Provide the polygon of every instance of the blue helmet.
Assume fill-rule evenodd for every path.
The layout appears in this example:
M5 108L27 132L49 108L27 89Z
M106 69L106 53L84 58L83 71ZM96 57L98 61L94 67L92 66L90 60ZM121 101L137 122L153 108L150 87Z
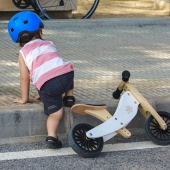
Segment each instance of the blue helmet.
M23 11L16 14L9 20L8 27L8 32L11 38L14 42L18 42L19 40L20 34L25 32L29 33L33 33L39 30L39 28L44 28L44 26L43 22L39 16L33 12L29 11Z

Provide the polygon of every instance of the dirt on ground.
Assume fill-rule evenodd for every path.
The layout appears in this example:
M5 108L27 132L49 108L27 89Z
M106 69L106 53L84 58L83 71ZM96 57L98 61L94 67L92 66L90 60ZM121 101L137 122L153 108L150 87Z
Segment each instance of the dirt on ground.
M91 18L124 18L128 17L132 18L147 17L167 17L170 15L170 11L168 10L160 10L154 9L154 0L100 0L99 4L96 11L95 12ZM73 18L80 18L80 10L75 10L77 11L73 11ZM82 7L78 7L78 9L82 9Z
M157 17L169 17L170 15L170 9L162 10L154 9L154 0L100 0L97 8L95 12L92 16L91 18L93 19L102 18L138 18ZM74 7L78 9L71 12L72 11L52 11L47 13L54 19L80 19L85 14L81 14L84 12L87 13L86 9L85 9L90 2L94 2L94 0L77 0L79 4L74 4ZM18 11L0 11L0 20L8 20ZM72 0L67 1L72 2Z

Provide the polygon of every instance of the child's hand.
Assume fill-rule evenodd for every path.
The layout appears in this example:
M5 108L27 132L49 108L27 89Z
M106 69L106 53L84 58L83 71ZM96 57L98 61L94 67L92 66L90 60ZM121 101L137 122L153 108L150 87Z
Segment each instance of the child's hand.
M22 98L16 98L18 99L14 99L13 102L16 103L24 104L27 103L23 101Z

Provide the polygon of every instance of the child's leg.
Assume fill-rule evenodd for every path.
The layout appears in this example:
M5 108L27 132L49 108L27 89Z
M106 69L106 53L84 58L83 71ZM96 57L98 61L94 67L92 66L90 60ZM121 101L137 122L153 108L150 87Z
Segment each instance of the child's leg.
M58 140L57 130L61 119L63 114L63 108L61 108L61 109L54 113L50 114L48 118L47 119L47 130L48 136L46 140L46 142L49 148L53 148L53 149L57 148L61 148L62 146L62 142Z
M65 96L73 96L73 89L69 90L65 93Z
M57 129L63 114L63 108L61 108L61 109L54 113L49 115L48 119L47 120L47 130L48 136L53 136L51 137L57 138Z

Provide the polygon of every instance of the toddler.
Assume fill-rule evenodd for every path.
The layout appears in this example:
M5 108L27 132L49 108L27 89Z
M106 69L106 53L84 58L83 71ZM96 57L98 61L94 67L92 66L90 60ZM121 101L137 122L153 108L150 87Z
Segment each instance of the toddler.
M63 112L62 103L65 106L70 107L75 104L75 99L73 95L74 82L74 68L72 64L64 61L63 60L58 53L55 46L51 41L43 40L42 35L42 30L44 27L44 23L38 15L33 12L29 11L23 11L14 15L10 20L8 24L8 31L11 38L14 42L18 43L21 48L19 52L20 79L21 97L14 100L15 104L16 103L26 104L29 100L29 91L30 79L38 92L39 96L44 105L44 113L48 116L46 126L47 124L47 131L48 135L46 139L46 143L48 147L53 149L62 147L62 142L58 139L57 130L60 121L62 117ZM64 93L64 97L62 97Z

